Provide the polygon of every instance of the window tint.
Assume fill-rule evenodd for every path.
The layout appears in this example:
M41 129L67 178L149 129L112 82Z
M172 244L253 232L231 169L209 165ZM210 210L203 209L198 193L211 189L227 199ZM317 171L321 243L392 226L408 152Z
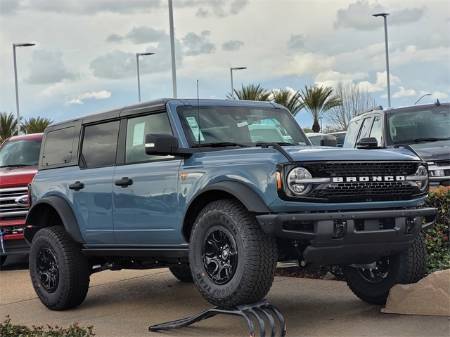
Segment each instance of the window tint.
M369 137L372 121L372 117L368 117L364 119L361 129L360 133L357 139L359 141L360 139Z
M84 129L84 136L80 161L80 166L87 168L110 166L115 164L119 125L119 120L111 122L87 126Z
M356 138L358 135L361 124L362 119L357 119L359 120L355 120L350 123L348 128L344 143L344 147L354 147L356 142Z
M375 116L370 134L370 137L376 138L378 143L378 146L381 146L383 142L383 136L382 120L381 116Z
M145 135L153 133L156 134L172 134L169 120L166 113L159 113L140 117L130 118L127 123L126 155L126 163L131 163L142 162L152 160L156 160L169 157L167 156L150 156L146 154L144 145L145 139Z
M45 137L45 145L42 160L42 164L44 167L49 166L63 165L71 162L74 150L74 139L75 127L68 127L61 129L57 130L48 132Z

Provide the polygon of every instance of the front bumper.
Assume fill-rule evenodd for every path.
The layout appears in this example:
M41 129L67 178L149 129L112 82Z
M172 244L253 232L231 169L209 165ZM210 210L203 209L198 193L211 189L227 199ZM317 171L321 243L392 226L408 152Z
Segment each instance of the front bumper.
M438 163L430 162L428 163L429 177L429 181L431 186L442 185L446 186L450 186L450 164L444 164Z
M12 220L0 220L0 256L15 255L24 255L28 254L30 246L25 241L23 232L25 225L25 219L14 219Z
M256 216L263 231L274 236L299 241L306 244L306 248L303 253L303 257L306 262L322 264L341 264L364 263L372 262L378 258L391 255L407 249L422 229L433 224L436 216L436 208L421 208L419 209L402 209L312 213L300 213L266 214Z

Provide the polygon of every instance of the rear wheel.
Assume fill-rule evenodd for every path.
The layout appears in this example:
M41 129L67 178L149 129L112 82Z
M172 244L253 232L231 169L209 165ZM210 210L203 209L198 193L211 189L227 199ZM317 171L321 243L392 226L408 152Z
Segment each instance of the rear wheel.
M193 282L193 280L191 270L189 264L178 264L180 265L175 265L168 267L171 272L179 281L189 283Z
M364 301L373 304L385 304L391 288L396 284L403 284L414 283L421 279L426 273L426 249L423 236L419 235L407 250L396 255L384 257L377 261L367 265L351 266L347 266L343 268L344 275L348 285L354 294Z
M63 310L75 307L83 302L88 292L90 271L88 262L86 258L81 252L80 248L69 236L61 226L55 226L39 230L34 237L32 243L29 258L29 265L31 278L33 286L38 296L43 304L52 310Z
M207 205L202 211L195 222L190 241L190 264L195 285L206 300L215 305L229 307L256 302L262 299L270 289L273 281L277 258L277 251L275 239L263 232L257 223L255 217L244 208L239 202L232 200L218 200Z

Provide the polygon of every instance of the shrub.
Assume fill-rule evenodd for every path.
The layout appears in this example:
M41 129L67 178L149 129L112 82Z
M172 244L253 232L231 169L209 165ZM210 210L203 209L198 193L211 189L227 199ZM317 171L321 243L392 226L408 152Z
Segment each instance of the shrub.
M26 326L11 324L11 318L7 317L4 321L0 323L0 336L3 337L91 337L95 336L93 331L93 327L79 327L76 323L66 328L55 326L32 326L32 329Z
M450 269L450 248L449 237L450 215L450 187L440 187L431 190L429 196L427 203L429 206L438 208L438 213L435 225L425 231L425 236L428 255L428 270L430 273L437 270Z

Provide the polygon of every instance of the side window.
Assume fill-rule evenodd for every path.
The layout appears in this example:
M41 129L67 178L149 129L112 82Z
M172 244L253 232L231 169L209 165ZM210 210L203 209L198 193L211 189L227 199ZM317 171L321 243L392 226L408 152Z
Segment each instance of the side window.
M357 139L358 142L360 139L369 137L369 135L371 128L373 118L372 117L369 117L365 118L362 124L361 130L359 135Z
M119 127L119 121L114 121L105 123L85 126L84 130L84 134L80 159L80 166L84 168L91 168L107 166L111 166L115 164Z
M370 135L370 137L376 138L379 146L383 143L383 135L382 120L381 116L377 115L376 117L375 115Z
M354 147L356 142L356 139L358 135L360 129L361 123L361 119L359 119L351 122L349 125L345 139L343 147L350 148Z
M42 167L63 165L71 162L72 161L75 127L68 127L61 129L57 130L48 132L45 137L45 143L42 158Z
M167 156L150 156L145 153L145 135L153 133L164 134L172 134L172 128L171 130L169 119L166 113L158 113L149 115L131 118L127 122L126 153L126 163L135 163L153 160L158 160L163 158L167 158Z

